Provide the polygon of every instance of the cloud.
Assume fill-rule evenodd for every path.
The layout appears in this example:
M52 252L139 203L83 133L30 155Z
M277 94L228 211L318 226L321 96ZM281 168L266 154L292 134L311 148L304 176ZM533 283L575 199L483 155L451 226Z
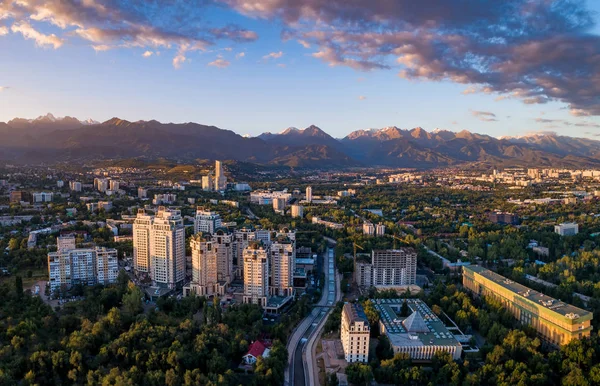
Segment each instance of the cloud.
M282 57L285 54L281 51L277 52L272 52L264 56L263 57L264 60L274 59L278 59Z
M46 47L48 46L58 50L63 44L65 42L54 34L47 35L40 32L33 28L27 21L22 21L11 26L11 31L14 33L21 33L25 39L34 40L38 46L42 47Z
M228 67L231 63L228 61L222 58L219 58L214 61L209 63L208 65L220 68L224 68Z
M527 104L543 104L554 100L568 105L574 115L600 115L600 36L593 33L594 13L587 8L584 0L506 0L502 1L454 0L391 1L377 0L219 0L243 14L268 20L278 20L284 24L284 38L301 40L316 48L313 56L332 66L345 66L364 71L400 67L398 74L403 79L431 81L448 81L470 86L467 93L482 92L496 95L498 100L511 98L520 100Z
M237 58L235 59L239 59L245 57L245 52L239 52L241 53L237 53L235 57Z
M452 120L451 124L455 125L459 123L457 121L453 121Z
M493 112L483 111L471 110L471 114L475 117L482 121L489 122L498 121L497 117L496 119L496 114L492 113Z
M147 58L151 57L154 53L151 51L148 50L146 51L141 55L145 58Z
M311 44L305 40L301 39L297 40L297 42L303 46L303 47L307 49L311 48Z
M179 53L173 58L172 63L172 64L175 69L180 69L183 63L184 63L188 60L187 59L184 53Z
M286 64L282 63L278 63L277 66L281 68L286 68L287 66Z
M551 119L539 118L535 118L535 122L540 123L549 124L553 124L552 127L555 128L559 128L558 124L562 124L564 126L587 127L596 128L600 128L600 124L598 123L586 121L575 122L571 122L566 120L560 119Z
M2 92L9 89L11 88L8 86L0 86L0 92Z
M186 61L186 52L204 50L222 40L242 43L254 41L259 38L256 32L231 24L209 28L205 19L206 9L215 6L214 1L152 1L134 0L128 1L112 0L8 0L0 3L0 19L9 26L11 31L22 34L24 38L33 40L41 47L59 48L68 40L81 40L97 51L119 48L142 48L146 50L157 52L159 48L163 50L172 50L174 56L173 63L176 68ZM48 26L54 26L55 34L43 34ZM9 30L0 27L0 35Z
M362 96L362 95L357 98L360 100L365 100L368 98L366 96Z
M8 35L9 31L8 27L4 26L0 26L0 36Z

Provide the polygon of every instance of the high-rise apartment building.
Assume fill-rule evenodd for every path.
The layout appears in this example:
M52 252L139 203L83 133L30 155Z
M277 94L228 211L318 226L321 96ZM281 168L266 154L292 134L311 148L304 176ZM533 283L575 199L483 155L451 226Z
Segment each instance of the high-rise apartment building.
M101 284L106 285L116 282L118 274L118 258L116 249L94 248L79 249L75 248L74 238L67 238L59 237L57 241L59 248L57 252L52 252L48 254L49 283L52 293L58 289L68 289L77 284L84 285L90 285Z
M95 178L94 181L94 187L100 192L106 192L106 189L107 191L109 187L109 183L108 179L104 178Z
M358 285L379 287L390 286L399 286L414 285L416 281L417 253L413 248L399 248L401 249L383 250L372 250L371 263L357 263L356 279Z
M285 213L286 201L286 199L281 197L279 197L273 199L273 209L276 213L283 214Z
M38 193L34 193L32 194L33 202L36 203L52 202L53 198L53 193L49 192L40 192Z
M341 340L346 361L350 363L357 362L368 362L370 330L370 326L365 313L361 305L356 303L345 303L343 309L341 323Z
M150 231L150 271L153 282L160 286L164 286L168 288L174 288L183 283L185 276L185 229L181 215L179 210L171 210L163 207L159 207L158 212L154 218Z
M271 244L270 251L270 260L271 282L270 292L272 295L285 297L293 295L293 277L295 269L296 252L295 241L290 239L287 237L279 237L276 241Z
M118 190L119 190L120 186L120 182L116 180L110 180L109 185L109 190L113 191L114 192Z
M305 198L308 203L312 202L312 187L308 186L306 189L306 191Z
M146 214L144 210L139 211L133 225L133 239L134 269L138 272L149 273L151 278L156 285L173 288L181 284L185 278L185 230L180 211L167 209L160 206L155 216Z
M150 273L150 239L153 220L153 216L145 213L145 210L139 210L133 225L133 260L134 270L137 272Z
M138 187L137 193L138 191L138 197L139 199L143 199L147 198L147 189L146 189L142 187Z
M190 242L190 246L192 251L192 281L189 286L183 288L186 296L193 293L199 296L224 295L228 284L231 282L233 268L232 264L233 258L233 235L220 231L213 235L195 235Z
M194 233L200 233L198 232L209 233L214 233L217 229L221 227L222 223L221 217L218 213L210 211L205 210L199 206L196 212L194 224Z
M385 232L386 228L384 224L380 223L376 225L375 226L375 235L381 237L385 235Z
M202 189L205 191L213 191L214 189L214 181L212 175L202 176Z
M592 313L548 296L513 281L485 268L475 265L463 266L463 286L479 296L490 296L500 301L509 312L524 325L528 325L535 329L544 341L554 346L559 346L567 344L573 340L589 337L592 329L591 322L593 318Z
M261 305L262 307L266 307L268 298L269 270L269 247L258 243L253 243L243 250L243 261L244 267L243 271L244 281L244 287L243 302Z

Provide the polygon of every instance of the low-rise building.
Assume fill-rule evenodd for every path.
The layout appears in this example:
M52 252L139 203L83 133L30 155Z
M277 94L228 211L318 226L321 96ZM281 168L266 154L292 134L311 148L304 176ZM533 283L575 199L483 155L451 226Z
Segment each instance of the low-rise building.
M431 361L436 353L440 351L448 352L454 360L460 359L462 352L462 345L446 327L442 321L436 316L424 302L418 299L373 299L374 306L380 317L380 331L388 337L394 353L407 353L413 361Z
M561 236L571 236L575 235L579 233L579 228L577 223L562 223L555 226L555 233L559 234Z

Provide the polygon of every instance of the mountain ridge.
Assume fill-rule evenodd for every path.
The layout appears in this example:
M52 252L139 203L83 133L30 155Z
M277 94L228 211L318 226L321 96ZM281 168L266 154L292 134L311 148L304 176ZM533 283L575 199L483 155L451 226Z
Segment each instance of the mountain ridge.
M561 136L554 133L535 133L527 136L498 138L465 130L458 132L441 129L428 131L420 127L405 129L392 126L376 129L356 130L337 140L314 124L302 129L290 127L277 134L267 132L255 137L242 136L232 131L192 122L182 123L162 123L156 120L141 120L133 122L115 117L100 123L92 120L82 121L72 117L55 118L51 113L32 120L16 118L4 123L0 122L0 159L14 159L21 162L34 161L125 158L138 157L149 158L169 158L185 160L202 159L218 159L251 162L259 164L311 168L365 166L411 167L420 169L464 164L501 165L588 167L600 167L600 142L592 139Z

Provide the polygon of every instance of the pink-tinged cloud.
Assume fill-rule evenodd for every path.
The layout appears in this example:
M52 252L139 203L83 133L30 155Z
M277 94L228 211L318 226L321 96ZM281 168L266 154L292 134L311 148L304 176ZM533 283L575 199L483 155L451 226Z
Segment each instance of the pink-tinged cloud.
M277 51L279 52L272 52L268 54L263 56L263 59L265 60L274 59L278 59L280 58L285 54L281 51Z
M54 34L47 35L42 33L38 31L34 28L28 22L22 21L12 25L11 30L14 33L20 33L26 39L34 40L36 44L41 47L51 47L55 49L59 48L63 45L64 41L60 38Z
M220 68L225 68L229 66L230 66L231 63L228 61L222 58L219 58L214 61L209 63L208 65Z
M481 92L497 95L497 100L509 98L519 99L527 104L542 104L555 101L567 104L574 115L600 115L600 37L591 31L594 24L593 14L582 0L509 0L497 1L461 0L219 0L245 15L271 20L279 20L285 24L284 40L295 39L316 48L312 56L332 66L345 66L364 71L400 67L398 74L401 78L413 80L449 81L470 86L465 93Z

